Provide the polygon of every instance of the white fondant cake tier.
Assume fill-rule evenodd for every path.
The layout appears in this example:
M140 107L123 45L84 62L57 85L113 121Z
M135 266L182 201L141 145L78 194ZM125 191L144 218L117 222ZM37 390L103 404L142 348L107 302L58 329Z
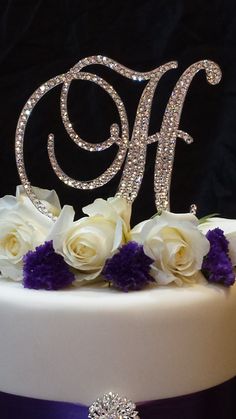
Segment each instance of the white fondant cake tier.
M114 391L131 399L135 402L176 396L201 390L219 384L236 375L236 285L229 289L211 285L200 285L178 288L174 287L150 289L139 292L121 293L114 290L90 287L53 292L23 289L21 284L1 280L0 285L0 330L1 338L0 361L0 391L39 398L77 402L88 404L107 391Z

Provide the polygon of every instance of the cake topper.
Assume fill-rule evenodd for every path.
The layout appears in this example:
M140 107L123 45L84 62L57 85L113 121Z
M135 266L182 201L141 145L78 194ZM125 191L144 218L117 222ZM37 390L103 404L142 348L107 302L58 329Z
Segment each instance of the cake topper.
M42 84L30 97L23 108L17 124L15 145L16 161L20 180L28 196L39 211L53 219L54 217L36 195L27 176L24 161L23 151L25 130L30 116L34 108L44 95L58 85L62 84L61 99L61 115L64 126L71 139L81 148L89 152L101 152L115 143L118 147L118 152L114 160L108 168L96 178L88 181L79 181L68 176L61 168L56 158L54 148L54 134L48 134L48 154L53 171L63 183L77 189L94 189L108 183L118 172L124 166L117 194L132 203L138 194L144 174L146 159L146 150L149 143L158 142L155 166L154 183L155 199L157 210L164 210L169 209L169 193L176 141L179 137L189 144L193 141L192 137L187 133L179 129L182 109L187 92L194 76L201 70L205 70L207 81L213 85L219 83L221 76L221 70L217 64L209 60L202 60L191 65L182 75L176 83L166 107L160 131L153 135L149 136L149 126L153 97L160 79L167 71L177 68L177 61L170 62L148 72L138 72L127 68L113 60L99 55L82 59L66 73L57 76ZM118 124L112 124L110 128L110 136L105 142L92 144L82 138L74 130L68 115L67 104L67 98L70 85L73 79L90 81L98 85L110 95L116 106L120 117L121 131ZM138 104L132 135L130 141L128 122L125 106L118 94L110 84L96 74L84 71L84 67L95 64L102 65L112 69L122 76L137 81L147 81ZM193 213L196 206L192 205Z

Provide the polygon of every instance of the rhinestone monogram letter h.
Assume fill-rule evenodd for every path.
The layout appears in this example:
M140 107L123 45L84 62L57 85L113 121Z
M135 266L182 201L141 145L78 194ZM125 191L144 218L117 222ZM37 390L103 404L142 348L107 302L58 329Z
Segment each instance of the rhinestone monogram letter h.
M202 60L190 66L182 75L176 83L166 107L160 131L153 135L149 136L149 125L153 99L158 83L163 75L169 70L177 68L177 62L170 62L148 72L139 72L131 70L104 56L93 56L81 60L71 69L66 73L55 77L40 86L27 101L21 113L17 124L15 145L16 161L19 175L23 186L34 205L44 214L53 218L53 216L38 198L28 179L25 167L23 150L25 130L31 113L36 105L45 94L58 85L62 83L61 100L61 115L64 126L68 134L77 146L89 152L97 152L105 150L115 144L119 147L115 158L109 167L95 179L84 181L73 179L64 172L56 159L53 134L48 135L48 154L53 171L63 183L77 189L93 189L102 186L111 180L121 168L124 162L124 167L117 195L122 196L132 203L138 194L144 173L146 158L147 145L154 142L158 142L155 166L154 183L155 199L157 210L169 209L169 192L174 158L175 146L177 138L182 138L187 144L193 141L191 136L179 129L181 114L186 95L193 78L199 70L205 70L207 81L213 85L219 83L221 76L221 71L218 65L212 61ZM98 85L110 95L116 106L119 114L121 127L115 123L110 126L110 137L106 141L92 144L82 138L74 130L68 115L67 101L70 84L74 79L90 81ZM120 97L113 87L102 78L97 75L83 70L87 66L95 64L103 65L115 71L119 74L134 81L147 81L141 96L138 106L131 139L129 141L129 126L125 107Z

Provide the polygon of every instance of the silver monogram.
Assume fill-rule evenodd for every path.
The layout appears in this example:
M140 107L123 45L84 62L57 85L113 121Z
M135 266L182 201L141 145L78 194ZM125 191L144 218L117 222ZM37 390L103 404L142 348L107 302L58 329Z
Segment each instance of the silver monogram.
M89 152L99 152L108 148L114 144L118 145L118 152L113 162L101 175L94 179L86 181L80 181L72 178L63 171L56 158L54 147L55 139L52 133L48 135L48 154L52 168L60 180L67 185L79 189L93 189L104 185L114 177L124 164L124 168L118 190L117 195L122 196L132 203L138 194L144 173L146 158L146 150L149 143L158 142L154 178L154 184L155 198L157 210L169 209L169 192L174 158L175 146L177 138L182 138L187 144L193 141L190 135L180 130L179 126L182 109L188 89L194 76L202 69L206 71L207 81L211 84L217 84L221 78L221 70L217 64L208 60L202 60L192 65L185 71L176 84L166 107L160 131L149 137L149 124L153 98L159 81L166 72L177 67L177 62L170 62L148 72L139 72L131 70L104 56L93 56L81 60L71 69L67 73L54 77L39 87L27 101L20 115L16 131L15 151L17 167L22 184L30 198L39 211L52 218L53 216L38 198L28 179L25 168L23 154L24 136L28 120L35 106L45 94L58 85L62 83L61 100L61 115L64 126L71 139L75 142L77 146ZM120 118L121 132L118 124L112 124L110 128L110 137L105 141L92 144L82 138L74 130L68 114L67 101L70 84L75 79L90 81L98 85L110 95L116 105ZM134 81L147 81L139 102L131 138L129 141L129 127L125 107L120 97L113 87L102 78L94 74L84 71L85 66L96 64L105 66Z

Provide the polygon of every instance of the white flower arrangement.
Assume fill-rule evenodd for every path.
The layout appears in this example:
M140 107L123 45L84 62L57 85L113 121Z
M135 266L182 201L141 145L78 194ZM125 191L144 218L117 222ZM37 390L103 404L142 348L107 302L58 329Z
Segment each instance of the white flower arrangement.
M0 199L0 266L1 276L17 281L22 280L25 259L28 252L32 253L46 242L52 242L53 251L62 258L75 277L77 281L88 281L101 279L104 272L104 268L109 260L119 253L121 248L130 243L135 242L136 271L131 269L127 261L127 269L137 273L138 265L142 271L141 262L149 269L144 271L148 282L154 281L159 285L167 285L174 282L178 285L186 283L195 283L199 277L198 273L202 268L204 259L209 254L210 242L206 235L209 230L221 226L229 243L229 252L231 259L231 264L236 265L236 221L223 219L207 219L202 223L192 214L176 214L165 211L151 219L144 221L130 229L131 207L124 198L118 197L103 199L97 199L91 204L83 208L85 216L78 220L74 220L75 213L73 207L66 205L61 209L60 203L55 191L50 191L37 188L37 194L47 207L56 217L55 222L37 210L25 193L22 187L17 186L16 196L6 196ZM131 286L126 284L123 290L138 289L137 284ZM130 256L134 251L130 246L126 253ZM119 262L118 271L126 268ZM47 289L57 289L50 285Z

